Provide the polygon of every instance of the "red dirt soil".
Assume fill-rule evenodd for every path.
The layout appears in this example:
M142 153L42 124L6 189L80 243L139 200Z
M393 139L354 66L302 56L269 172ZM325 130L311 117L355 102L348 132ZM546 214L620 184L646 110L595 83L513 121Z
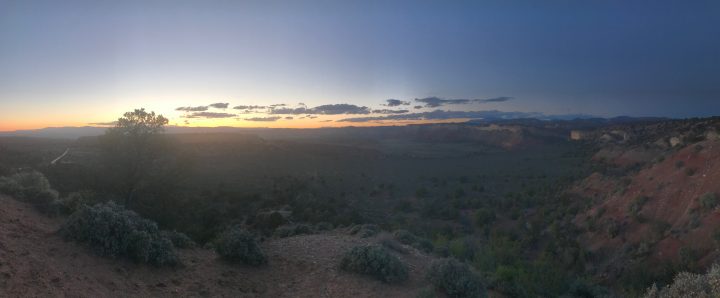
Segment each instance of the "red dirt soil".
M205 249L180 250L180 255L184 266L179 268L157 268L121 260L108 259L94 255L87 247L64 240L56 233L64 218L48 218L38 213L30 206L7 197L0 196L0 277L0 296L5 297L259 297L415 297L427 283L423 277L431 258L411 248L409 254L396 254L410 268L410 279L399 285L389 285L370 278L341 271L336 267L343 253L355 245L377 241L377 237L365 239L347 235L342 229L323 234L266 240L262 245L269 259L269 265L258 268L227 264L219 260L212 251Z
M596 173L582 181L573 191L583 196L602 201L587 212L578 216L575 221L578 226L584 226L588 217L597 214L602 208L605 212L597 220L599 227L595 233L586 233L581 240L591 251L619 252L625 244L653 243L650 253L650 258L659 261L678 261L680 247L690 248L700 256L701 265L705 266L718 255L712 233L720 227L720 210L702 210L697 199L705 193L714 193L720 195L720 141L704 141L697 144L690 145L669 156L663 161L645 168L632 177L624 192L617 190L621 188L621 179L605 177ZM641 195L649 198L638 214L646 220L641 221L631 218L628 206ZM611 238L603 227L610 219L621 225L621 232L617 237ZM671 227L661 235L653 230L653 224L660 221L668 223ZM699 226L694 228L690 226L693 209L700 222ZM687 171L693 168L694 174Z

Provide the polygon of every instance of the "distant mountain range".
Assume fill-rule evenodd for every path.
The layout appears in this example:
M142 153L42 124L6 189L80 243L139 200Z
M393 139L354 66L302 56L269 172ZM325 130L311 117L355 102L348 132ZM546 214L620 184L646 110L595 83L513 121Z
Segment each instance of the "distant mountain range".
M584 129L609 125L639 122L647 122L667 120L669 118L653 117L629 117L625 116L610 118L595 118L582 115L578 115L579 117L570 119L566 118L561 119L557 118L527 118L505 119L483 119L471 120L463 123L470 125L496 124L513 125L524 125L531 126L536 125L561 124L565 127L576 127L579 129ZM21 130L6 132L0 132L0 137L6 137L10 136L43 138L76 139L82 137L102 135L108 127L88 126L82 127L53 127L31 130ZM297 131L297 129L273 128L252 128L230 127L192 127L170 126L166 128L167 133L175 134L190 133L225 133L229 132L246 133L261 133L289 131ZM356 129L353 127L346 127L344 128L329 128L307 129L310 130L325 130L336 131L344 129ZM446 124L422 124L425 125L448 125Z

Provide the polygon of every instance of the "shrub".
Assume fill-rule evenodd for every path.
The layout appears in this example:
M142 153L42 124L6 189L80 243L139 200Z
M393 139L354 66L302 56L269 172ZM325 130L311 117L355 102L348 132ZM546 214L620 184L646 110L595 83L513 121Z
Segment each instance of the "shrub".
M687 176L691 176L695 175L696 171L696 169L694 168L687 168L685 169L685 173Z
M404 244L409 245L417 249L426 253L430 253L434 250L434 246L431 241L425 238L419 237L413 234L406 230L397 230L393 233L395 238L395 239Z
M22 188L19 183L10 177L8 177L2 176L4 177L0 177L0 193L12 196L17 196L22 192Z
M364 245L357 246L346 252L341 261L340 267L345 271L368 275L372 276L379 280L389 283L393 283L405 281L408 277L408 269L399 259L388 252L384 247L376 245Z
M51 188L50 184L46 177L41 173L36 171L28 171L15 174L9 177L0 177L0 192L14 197L20 200L34 205L42 212L49 214L56 214L59 206L58 201L58 192Z
M163 231L161 232L164 237L170 240L174 247L179 248L191 248L196 246L196 243L189 237L185 234L174 230L172 231Z
M714 193L708 192L699 197L699 201L702 208L708 210L714 209L718 204L719 200L716 194Z
M672 283L663 288L658 288L655 284L646 291L645 298L669 298L692 297L720 297L720 265L715 264L709 269L706 274L696 274L685 272L678 273Z
M478 275L477 275L466 265L454 259L447 259L437 260L432 263L427 274L427 278L435 287L445 292L450 297L486 297L486 291L484 286Z
M609 238L614 238L618 236L621 230L620 224L617 222L613 220L609 220L607 223L607 227L606 227L608 234L611 237Z
M269 212L261 213L257 214L254 219L254 226L259 229L268 231L267 230L271 231L282 225L286 223L286 220L281 213L276 211L271 211L273 212Z
M639 219L639 213L642 209L649 199L649 197L645 196L637 196L628 206L628 211L633 218L635 219Z
M80 191L71 193L60 201L62 206L63 211L70 214L80 209L83 205L91 206L98 202L95 194L91 191Z
M233 262L238 262L254 266L258 266L267 263L266 257L252 234L238 226L234 226L223 232L215 243L215 251L224 259Z
M62 227L60 232L66 239L88 244L92 248L101 255L115 258L122 257L128 257L136 261L160 266L178 264L179 260L176 254L171 240L161 234L156 224L112 202L101 204L93 206L83 206L71 215Z

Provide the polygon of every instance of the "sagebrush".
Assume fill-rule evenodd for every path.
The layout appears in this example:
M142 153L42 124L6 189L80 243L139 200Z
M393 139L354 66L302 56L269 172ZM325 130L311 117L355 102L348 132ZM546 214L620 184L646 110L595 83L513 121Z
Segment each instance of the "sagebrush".
M363 245L357 246L346 252L341 261L340 267L344 270L351 272L363 274L372 276L384 282L393 283L401 282L407 280L408 276L408 268L399 259L387 251L384 247L377 245Z
M472 271L467 265L451 258L433 261L427 274L428 280L438 289L442 290L450 297L486 297L486 291L484 285L479 276Z
M258 266L267 263L267 259L265 255L252 234L238 226L233 226L222 233L217 240L215 244L215 251L224 259L233 262L239 262L249 265Z
M141 217L134 212L112 202L90 206L84 205L70 216L59 232L67 239L87 244L101 255L115 258L127 257L138 262L161 266L179 264L179 259L175 251L172 241L159 230L157 224Z

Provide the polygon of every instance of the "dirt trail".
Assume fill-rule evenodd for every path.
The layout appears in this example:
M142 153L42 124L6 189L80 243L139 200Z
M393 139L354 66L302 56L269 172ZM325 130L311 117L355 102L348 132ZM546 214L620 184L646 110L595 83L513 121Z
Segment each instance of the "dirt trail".
M365 277L343 272L336 267L343 252L353 246L375 240L354 237L338 231L317 235L300 236L263 242L263 247L269 258L269 265L259 268L227 264L217 259L212 251L204 249L184 250L180 252L184 267L178 268L156 268L123 260L114 260L97 256L84 246L64 241L56 232L62 222L62 218L48 218L36 212L32 207L7 197L0 196L0 296L5 297L248 297L414 297L426 284L422 277L431 258L416 251L398 256L410 267L410 280L400 285L390 285Z

